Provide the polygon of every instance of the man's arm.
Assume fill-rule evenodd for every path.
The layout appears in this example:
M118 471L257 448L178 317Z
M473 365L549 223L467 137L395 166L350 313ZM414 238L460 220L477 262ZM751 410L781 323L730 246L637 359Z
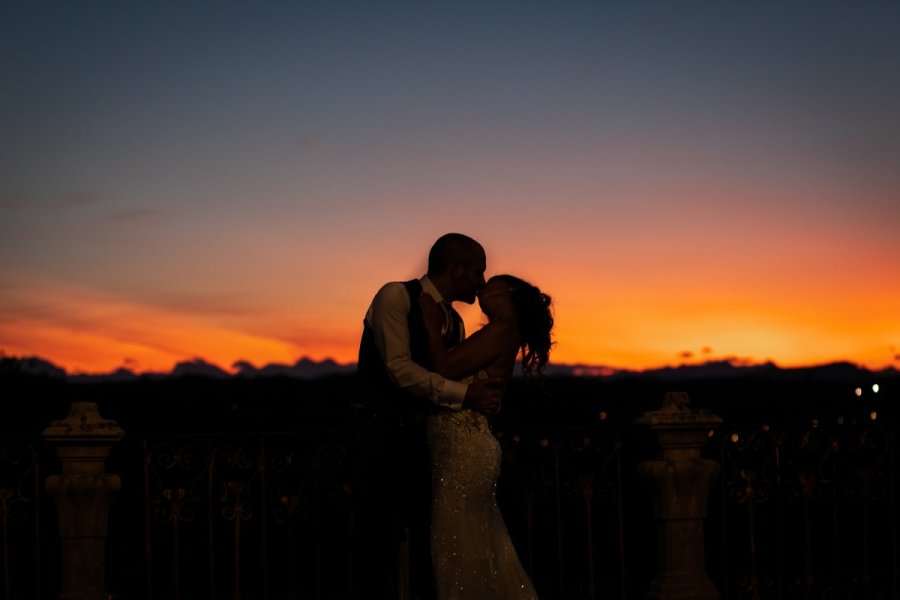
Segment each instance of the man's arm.
M408 323L408 316L410 308L410 300L403 283L389 283L382 287L376 295L368 313L366 319L374 334L375 343L387 368L388 373L393 382L401 388L438 405L457 410L461 408L466 397L469 385L463 383L447 379L426 369L412 360L410 350L410 337Z

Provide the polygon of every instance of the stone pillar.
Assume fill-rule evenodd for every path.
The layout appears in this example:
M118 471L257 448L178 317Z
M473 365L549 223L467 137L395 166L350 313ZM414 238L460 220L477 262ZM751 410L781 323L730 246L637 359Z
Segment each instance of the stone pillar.
M645 413L634 422L648 427L654 432L661 451L658 459L642 462L639 466L640 475L651 483L655 516L658 522L659 569L645 594L646 598L656 600L719 600L720 596L705 571L703 522L706 516L708 494L719 471L718 463L700 458L701 450L708 438L708 433L722 423L717 415L691 410L686 393L666 393L662 409Z
M112 445L120 440L124 433L116 422L104 419L99 415L96 403L86 402L73 402L68 417L64 420L54 422L42 432L44 439L55 447L62 466L62 474L48 476L45 486L57 505L61 548L62 583L59 600L108 600L108 595L105 590L105 546L108 511L114 497L121 487L119 475L105 473L105 464Z

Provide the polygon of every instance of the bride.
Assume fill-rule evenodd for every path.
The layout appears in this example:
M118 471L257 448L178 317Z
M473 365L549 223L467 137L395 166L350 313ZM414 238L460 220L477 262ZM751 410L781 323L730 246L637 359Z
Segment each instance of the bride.
M468 410L439 412L428 417L427 432L433 467L433 491L431 545L438 600L520 600L537 599L533 584L519 561L496 502L495 485L500 470L501 450L484 415ZM510 275L498 275L490 279L478 295L480 307L489 320L488 324L449 352L440 337L444 318L441 308L429 295L423 293L420 300L428 336L428 349L435 371L448 378L479 377L499 378L505 390L520 352L524 375L540 374L547 361L551 345L550 334L553 324L549 297L531 284Z

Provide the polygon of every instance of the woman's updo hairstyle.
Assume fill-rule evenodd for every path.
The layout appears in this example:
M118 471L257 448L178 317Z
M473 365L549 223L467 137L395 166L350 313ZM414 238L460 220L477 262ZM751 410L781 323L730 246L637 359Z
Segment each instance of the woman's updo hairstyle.
M508 286L511 292L511 300L517 311L520 338L521 360L523 372L526 376L541 374L548 360L552 343L550 334L554 323L553 315L551 310L552 298L535 286L519 278L506 274L493 276L490 281L500 280Z

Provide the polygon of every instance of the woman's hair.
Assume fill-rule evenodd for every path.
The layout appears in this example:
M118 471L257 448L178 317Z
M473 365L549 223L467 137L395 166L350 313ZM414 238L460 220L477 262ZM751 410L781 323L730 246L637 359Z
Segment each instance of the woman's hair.
M550 335L554 322L551 306L552 301L549 295L542 293L540 289L521 279L510 275L495 275L490 280L500 280L509 286L511 293L511 300L516 308L519 328L522 370L525 375L541 374L548 360L552 344Z

